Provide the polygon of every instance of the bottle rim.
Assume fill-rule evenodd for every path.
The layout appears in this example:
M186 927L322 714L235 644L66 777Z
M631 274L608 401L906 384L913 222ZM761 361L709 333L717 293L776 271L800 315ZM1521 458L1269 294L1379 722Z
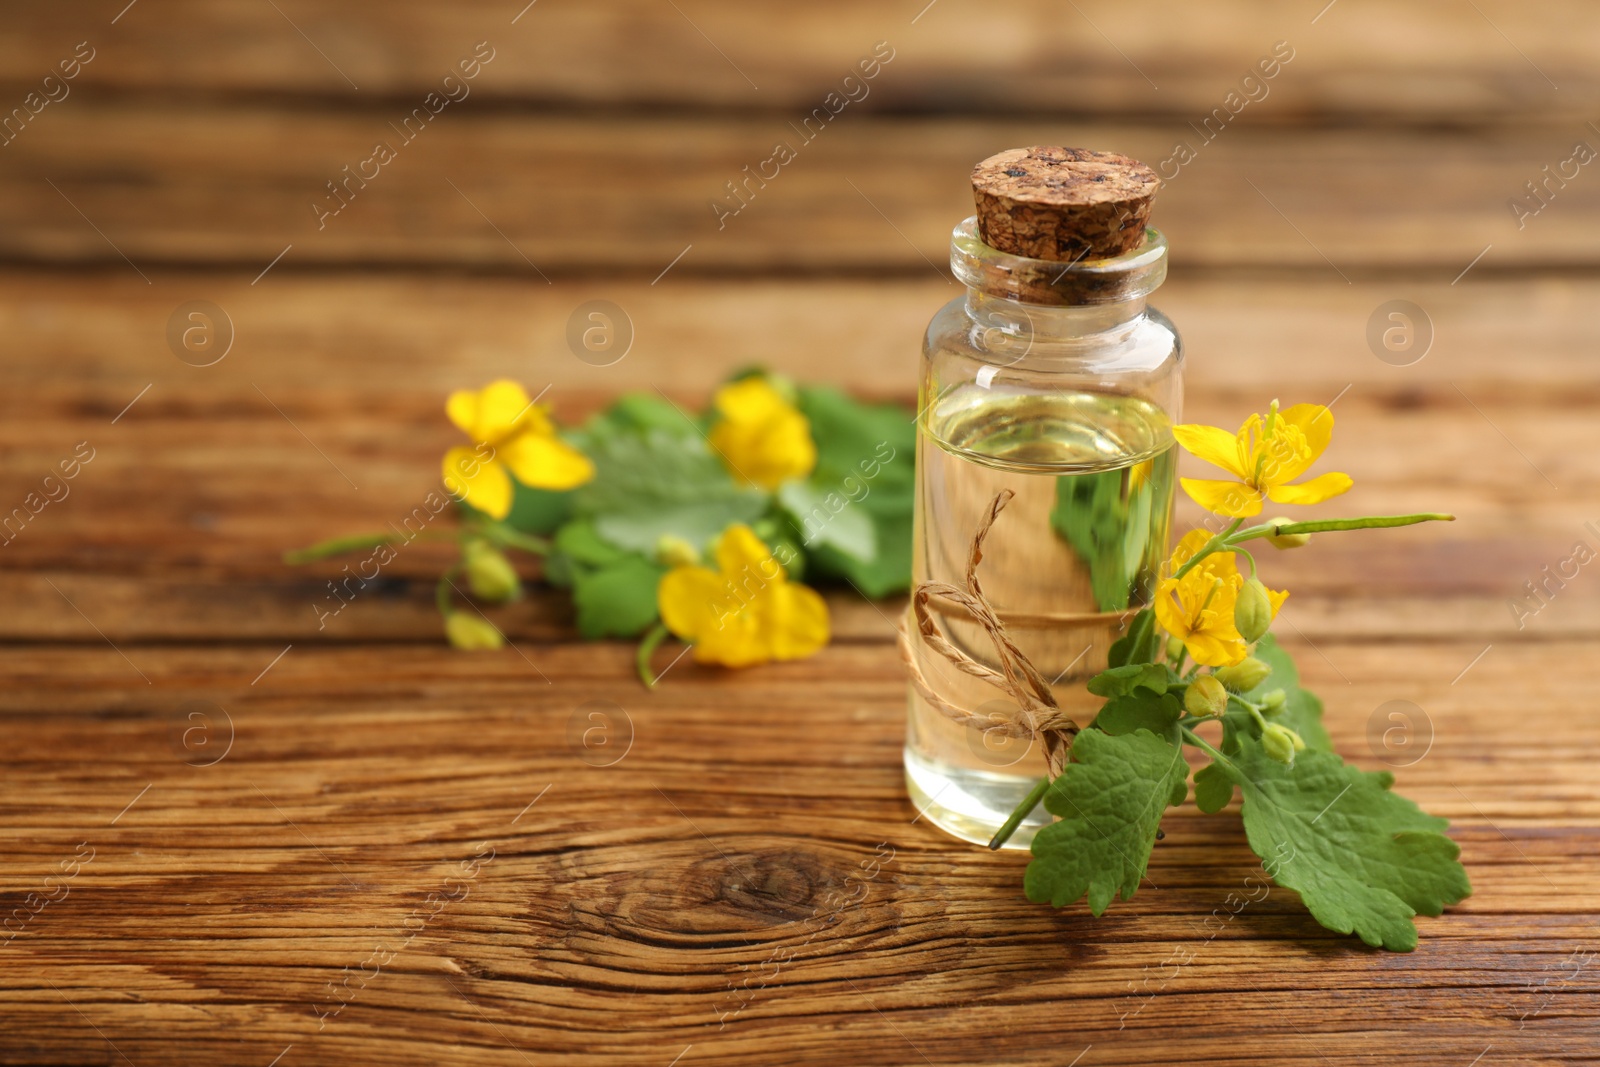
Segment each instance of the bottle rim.
M1120 256L1101 258L1085 258L1068 262L1036 259L1003 252L983 242L978 233L976 216L969 216L952 230L950 262L953 275L967 287L995 296L1043 306L1091 306L1125 302L1147 296L1164 282L1167 266L1167 240L1159 230L1147 226L1141 245Z

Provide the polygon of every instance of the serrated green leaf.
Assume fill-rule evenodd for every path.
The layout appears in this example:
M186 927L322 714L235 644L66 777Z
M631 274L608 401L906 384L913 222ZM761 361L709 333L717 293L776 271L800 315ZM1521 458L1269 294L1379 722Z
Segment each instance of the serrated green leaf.
M1116 737L1091 729L1080 732L1072 747L1073 760L1045 794L1044 805L1061 820L1042 828L1033 840L1031 861L1025 874L1025 890L1030 900L1064 906L1087 895L1090 913L1099 916L1119 892L1124 900L1133 895L1146 869L1164 808L1187 777L1187 766L1180 750L1145 730Z
M1224 766L1243 794L1243 818L1248 841L1278 885L1297 891L1313 916L1326 928L1360 937L1367 945L1408 952L1417 944L1414 914L1437 915L1472 892L1455 843L1441 833L1448 823L1389 790L1392 775L1364 772L1343 762L1335 753L1310 748L1298 754L1292 767L1273 762L1254 738L1240 736L1237 755Z
M662 535L672 534L698 547L708 547L730 523L751 523L766 511L770 497L758 488L737 485L700 436L679 435L656 427L593 434L586 443L597 472L594 480L575 491L576 512L592 519L597 534L617 548L651 555Z
M1174 694L1168 693L1159 694L1142 687L1126 695L1112 697L1102 708L1092 724L1097 728L1113 735L1124 735L1142 729L1161 737L1169 736L1173 726L1182 715L1182 707Z
M839 492L827 492L812 482L790 481L778 488L778 499L806 548L813 551L820 546L827 546L864 563L874 562L877 554L877 535L871 515Z
M1273 721L1298 732L1309 748L1326 751L1332 751L1332 743L1322 723L1323 704L1316 696L1300 687L1297 669L1291 658L1278 644L1270 633L1257 644L1254 655L1272 668L1272 673L1265 681L1245 695L1258 702L1262 695L1276 689L1283 689L1287 700L1282 711L1273 716Z
M1232 800L1234 789L1234 782L1226 770L1214 762L1195 772L1194 777L1195 804L1203 812L1209 814L1221 811Z
M609 636L634 637L655 621L657 614L657 588L664 569L637 555L629 555L595 570L579 569L574 575L573 599L577 611L576 624L581 635L588 640Z
M1175 680L1169 669L1164 665L1141 663L1131 663L1108 669L1090 679L1086 687L1093 694L1109 697L1132 693L1134 689L1141 686L1157 694L1165 693L1169 684Z

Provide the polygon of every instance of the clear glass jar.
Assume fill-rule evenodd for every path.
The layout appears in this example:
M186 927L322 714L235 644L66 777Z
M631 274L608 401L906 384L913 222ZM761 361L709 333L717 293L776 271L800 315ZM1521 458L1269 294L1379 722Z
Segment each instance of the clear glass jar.
M1105 668L1108 650L1134 612L1151 601L1161 561L1167 556L1176 462L1172 425L1180 419L1182 349L1175 326L1145 299L1166 277L1166 239L1149 228L1141 245L1125 255L1068 264L1009 255L984 244L971 217L952 232L951 269L968 290L936 313L926 332L919 398L913 585L935 580L963 587L973 533L999 491L1015 492L985 542L979 581L1011 637L1048 680L1062 710L1084 727L1101 703L1084 689L1086 680ZM985 844L1047 770L1041 744L954 722L912 690L904 759L910 796L923 816L958 838ZM955 669L921 639L910 625L911 652L929 687L949 703L987 716L1016 717L1017 705L996 688ZM987 634L949 604L934 613L945 637L976 660L999 667ZM1041 806L1011 837L1005 847L1024 848L1050 817Z

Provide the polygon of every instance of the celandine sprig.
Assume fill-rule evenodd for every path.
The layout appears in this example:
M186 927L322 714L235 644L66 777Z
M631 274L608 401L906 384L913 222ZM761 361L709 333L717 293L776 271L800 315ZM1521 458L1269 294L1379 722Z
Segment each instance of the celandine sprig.
M1195 804L1205 813L1220 812L1239 790L1246 839L1279 885L1298 891L1312 916L1326 927L1391 950L1408 951L1416 946L1415 914L1437 915L1472 891L1455 843L1443 834L1448 824L1391 791L1392 775L1360 771L1339 759L1321 722L1321 701L1300 687L1294 664L1268 631L1287 595L1261 583L1246 543L1263 538L1281 550L1303 547L1314 533L1402 526L1454 518L1433 513L1242 525L1268 501L1292 504L1318 504L1351 488L1349 475L1332 473L1294 484L1330 445L1334 419L1325 406L1302 404L1280 411L1275 400L1267 413L1249 416L1237 434L1206 425L1178 425L1173 434L1183 448L1234 475L1235 481L1182 479L1183 488L1197 503L1231 523L1215 535L1197 529L1182 537L1163 569L1153 606L1138 612L1110 652L1108 669L1089 681L1090 692L1108 698L1091 725L1078 733L1063 773L1034 789L990 845L997 849L1040 802L1059 820L1037 831L1024 884L1029 899L1064 906L1086 897L1092 914L1100 915L1116 895L1130 899L1146 871L1164 810L1187 799L1190 777L1182 746L1197 748L1209 761L1192 775ZM1211 722L1220 722L1221 742L1215 746L1196 731ZM1248 580L1238 570L1238 554L1251 564Z

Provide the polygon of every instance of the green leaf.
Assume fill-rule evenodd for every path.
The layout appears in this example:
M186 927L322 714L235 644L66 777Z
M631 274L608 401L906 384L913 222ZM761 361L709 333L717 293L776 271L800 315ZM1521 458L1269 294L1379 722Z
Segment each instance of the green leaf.
M865 563L874 562L877 552L877 533L871 515L839 492L825 492L813 482L790 481L779 487L777 497L808 550L825 545Z
M866 597L877 599L907 591L910 585L912 557L912 517L909 511L895 518L875 517L877 551L874 560L867 562L845 554L830 546L819 544L810 557L812 571L818 576L846 580Z
M1332 752L1332 743L1322 723L1323 705L1317 697L1300 687L1298 672L1292 659L1277 643L1270 633L1257 644L1254 655L1272 667L1272 675L1245 696L1258 702L1261 696L1275 689L1283 689L1286 695L1285 708L1273 717L1274 721L1298 732L1309 748Z
M1117 738L1093 729L1079 732L1072 749L1073 760L1047 791L1043 804L1061 820L1040 829L1032 845L1033 858L1025 874L1025 890L1030 900L1065 906L1087 895L1090 912L1098 917L1120 891L1122 899L1131 898L1146 870L1163 810L1187 777L1187 766L1180 750L1144 730Z
M578 569L575 573L573 599L577 610L576 627L585 639L596 639L608 636L633 637L648 627L657 617L657 586L665 570L637 555L629 555L595 570Z
M1362 771L1343 762L1335 753L1307 748L1288 767L1271 760L1254 738L1240 737L1238 755L1223 766L1242 791L1244 825L1249 843L1278 884L1298 892L1316 921L1334 931L1358 936L1368 945L1409 952L1417 943L1413 914L1437 915L1472 892L1455 843L1441 833L1447 821L1428 815L1410 801L1390 791L1392 775Z
M905 591L910 586L912 518L916 432L912 412L899 406L862 404L835 388L814 386L798 390L798 407L807 416L818 452L818 464L806 484L817 499L826 500L830 493L852 502L830 522L822 525L814 518L809 531L803 515L794 515L794 535L811 551L816 575L849 581L866 596L877 598ZM872 525L873 553L864 555L840 539L862 546L860 528L827 535L843 516L854 512L864 515Z
M1168 687L1175 679L1167 666L1144 663L1128 663L1102 672L1089 680L1086 688L1093 694L1109 697L1129 694L1141 686L1157 694L1165 693Z
M1055 530L1076 552L1089 572L1091 588L1100 611L1119 611L1129 607L1130 594L1146 553L1152 490L1136 491L1124 498L1125 486L1130 484L1128 467L1100 472L1058 476L1056 480L1056 502L1049 518Z
M1221 811L1232 800L1234 789L1234 781L1220 764L1213 762L1194 773L1195 800L1197 807L1204 813L1211 814Z
M1182 707L1173 693L1157 694L1146 688L1140 688L1127 695L1113 697L1103 707L1093 722L1093 726L1112 735L1124 735L1142 729L1162 737L1168 736L1182 714Z
M911 410L895 405L862 404L837 389L821 385L800 388L797 404L810 423L819 458L810 481L825 492L839 491L850 497L852 486L859 482L868 488L860 504L875 515L890 516L910 513L914 484L915 427Z
M675 433L659 428L596 433L587 440L589 454L596 467L596 478L574 492L578 514L590 517L599 536L616 547L652 555L661 536L673 534L698 547L708 547L730 523L751 523L766 511L770 497L758 488L737 485L700 436Z
M1153 611L1147 608L1135 614L1129 623L1127 632L1113 643L1108 653L1108 666L1114 668L1137 663L1149 663L1154 660L1157 640Z
M553 540L555 548L575 562L593 567L601 566L618 561L629 554L601 539L591 519L581 518L568 523L557 531Z

